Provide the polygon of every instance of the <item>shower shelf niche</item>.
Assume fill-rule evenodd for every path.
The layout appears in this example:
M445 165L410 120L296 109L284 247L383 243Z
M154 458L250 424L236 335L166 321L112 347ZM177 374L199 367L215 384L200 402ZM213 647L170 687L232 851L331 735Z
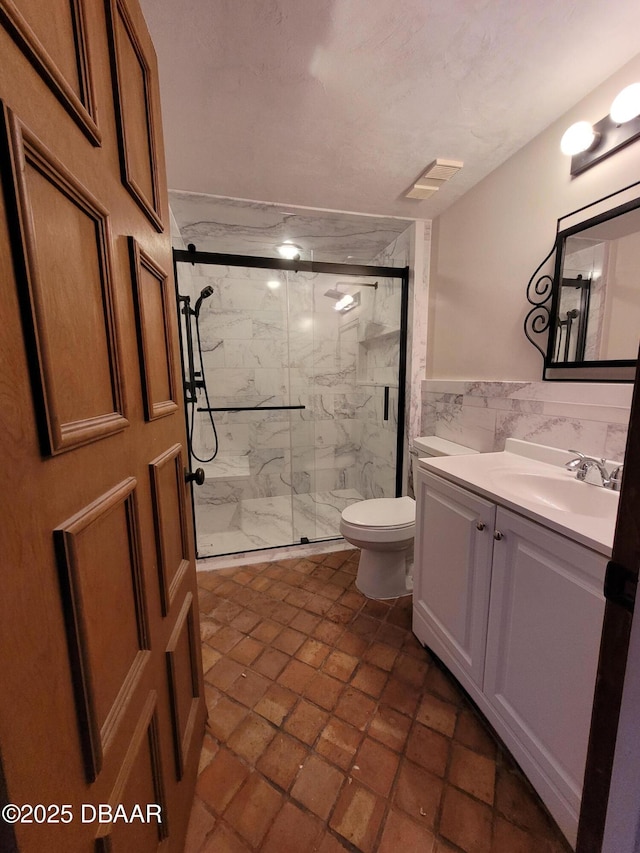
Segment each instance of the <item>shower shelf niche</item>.
M387 340L393 337L400 335L400 329L386 324L374 321L369 321L365 323L361 321L358 326L358 341L362 344L369 344L378 341Z
M232 455L228 454L217 458L215 460L201 464L205 471L205 481L236 479L240 478L247 479L250 477L250 464L248 454L238 455Z
M397 355L400 330L378 323L369 322L366 327L366 336L358 340L357 367L356 380L358 385L382 386L397 387Z
M378 345L386 342L396 340L400 334L400 329L395 329L389 331L378 334L378 335L365 338L359 341L359 345L366 347Z

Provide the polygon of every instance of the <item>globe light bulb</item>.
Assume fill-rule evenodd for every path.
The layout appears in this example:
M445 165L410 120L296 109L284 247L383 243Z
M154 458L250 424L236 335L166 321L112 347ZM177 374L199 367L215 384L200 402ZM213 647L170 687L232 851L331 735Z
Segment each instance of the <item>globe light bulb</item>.
M640 83L635 83L626 87L617 95L612 104L610 110L610 119L617 124L622 124L640 115Z
M566 155L572 156L588 150L594 143L596 139L596 134L589 122L585 121L580 121L570 126L565 132L560 142L561 151Z

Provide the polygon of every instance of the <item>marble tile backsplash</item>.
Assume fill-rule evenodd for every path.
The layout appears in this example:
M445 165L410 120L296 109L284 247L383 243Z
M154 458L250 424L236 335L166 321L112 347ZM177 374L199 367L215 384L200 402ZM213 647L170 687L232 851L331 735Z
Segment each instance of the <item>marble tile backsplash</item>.
M503 451L506 438L511 437L564 449L578 449L590 455L621 461L624 456L632 391L632 384L531 382L499 381L425 380L422 384L422 434L433 434L484 452Z

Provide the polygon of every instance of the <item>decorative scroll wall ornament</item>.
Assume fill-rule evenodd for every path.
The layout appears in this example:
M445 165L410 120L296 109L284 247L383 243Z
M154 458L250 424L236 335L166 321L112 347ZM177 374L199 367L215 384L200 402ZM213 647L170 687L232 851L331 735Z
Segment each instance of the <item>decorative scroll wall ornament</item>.
M542 335L548 331L551 316L550 305L553 289L553 279L551 275L547 274L537 277L540 272L554 254L556 247L555 242L552 249L536 269L528 283L526 293L527 300L533 306L526 315L524 322L524 331L527 338L541 354L546 359L546 343L544 348L534 339L533 335Z

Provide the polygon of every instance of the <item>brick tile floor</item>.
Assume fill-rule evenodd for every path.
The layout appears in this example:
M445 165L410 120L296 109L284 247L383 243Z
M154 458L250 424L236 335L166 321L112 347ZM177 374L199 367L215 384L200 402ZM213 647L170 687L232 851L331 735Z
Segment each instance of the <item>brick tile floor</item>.
M411 596L385 602L366 600L354 586L359 552L351 550L305 558L257 564L199 574L203 668L209 717L185 853L307 853L341 853L568 853L570 849L504 748L498 744L456 683L419 644L411 631Z

